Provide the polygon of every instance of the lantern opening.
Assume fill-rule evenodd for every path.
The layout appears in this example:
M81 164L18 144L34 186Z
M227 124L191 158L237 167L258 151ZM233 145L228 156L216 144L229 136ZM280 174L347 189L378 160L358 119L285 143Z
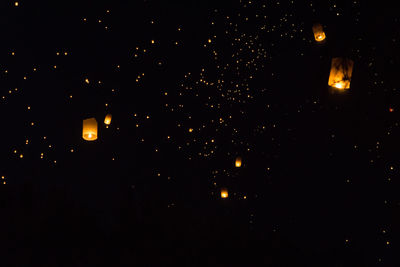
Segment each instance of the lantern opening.
M323 34L318 34L316 40L319 41L323 41L325 38L325 33L321 33Z

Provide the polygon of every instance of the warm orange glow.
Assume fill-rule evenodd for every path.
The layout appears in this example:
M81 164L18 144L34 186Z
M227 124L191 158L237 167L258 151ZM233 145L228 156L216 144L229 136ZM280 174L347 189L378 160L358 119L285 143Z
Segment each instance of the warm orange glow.
M112 115L111 114L107 114L104 121L104 124L109 125L110 125L112 117Z
M318 24L314 24L312 29L314 34L314 37L317 42L321 42L325 40L326 38L325 32L323 30L323 26L321 24L317 23Z
M389 112L393 112L395 110L393 108L389 108Z
M98 132L97 122L95 118L89 118L91 119L87 119L83 120L83 128L82 135L83 139L89 141L93 141L97 139L97 130Z
M317 34L316 39L318 41L323 41L326 37L324 31L323 33Z
M338 83L331 85L334 87L338 89L344 89L346 86L347 85L343 82L338 82Z
M237 167L241 167L242 163L242 161L241 157L237 157L235 161L235 166Z
M221 191L221 198L228 198L228 190L226 188L222 188Z
M352 60L344 58L333 58L332 61L329 79L328 84L330 86L340 90L349 89L351 80L354 62Z

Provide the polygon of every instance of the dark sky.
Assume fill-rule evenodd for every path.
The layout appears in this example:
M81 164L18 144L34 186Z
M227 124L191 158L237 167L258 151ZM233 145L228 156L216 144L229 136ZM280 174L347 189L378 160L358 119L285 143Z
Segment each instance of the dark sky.
M241 0L221 1L18 1L1 1L0 24L3 33L0 48L0 112L2 116L0 151L1 242L9 260L6 266L92 266L101 264L121 266L317 266L400 266L397 250L400 239L399 124L399 44L400 40L398 12L394 5L356 1L245 1ZM355 61L350 89L339 92L328 87L331 60L337 56ZM98 138L95 142L82 140L82 120L95 117L98 123ZM313 23L322 23L327 37L324 43L315 42L312 30ZM111 125L107 129L103 122L107 113L113 114ZM222 188L228 188L229 197L223 200L219 194ZM242 157L242 167L235 168L235 157Z

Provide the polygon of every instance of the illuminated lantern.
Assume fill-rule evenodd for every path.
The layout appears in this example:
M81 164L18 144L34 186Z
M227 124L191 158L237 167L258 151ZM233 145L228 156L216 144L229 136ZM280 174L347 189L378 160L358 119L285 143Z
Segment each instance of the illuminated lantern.
M109 125L110 125L112 117L112 115L111 114L107 114L104 121L104 124Z
M91 141L93 141L97 139L98 126L95 118L91 118L83 120L83 130L82 135L84 140Z
M242 163L242 161L241 157L237 157L235 161L235 167L239 167L237 168L241 167Z
M323 30L323 26L321 24L317 23L315 24L314 24L312 28L314 35L314 37L317 42L321 42L325 40L326 36L324 31Z
M351 78L353 69L354 62L352 60L344 58L333 58L332 61L330 74L328 84L330 86L340 90L349 89L350 87Z
M228 198L228 190L226 188L222 188L221 191L221 198Z

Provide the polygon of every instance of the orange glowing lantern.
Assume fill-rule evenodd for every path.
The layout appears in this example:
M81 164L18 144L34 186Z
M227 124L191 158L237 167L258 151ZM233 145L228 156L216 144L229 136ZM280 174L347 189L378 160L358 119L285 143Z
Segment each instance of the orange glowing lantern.
M84 140L91 141L97 140L98 131L98 127L97 122L95 118L91 118L83 120L83 127L82 136Z
M329 79L328 84L330 86L340 90L349 89L351 80L354 63L352 60L344 58L333 58L332 61Z
M111 114L107 114L104 121L104 124L109 125L111 124L112 115Z
M228 198L228 192L227 188L222 188L221 191L221 198Z
M241 167L242 163L242 161L241 157L237 157L235 161L235 167L239 167L237 168Z
M317 42L321 42L325 40L326 38L325 32L323 30L323 26L321 24L317 23L315 24L314 24L312 28L314 35L314 37Z

